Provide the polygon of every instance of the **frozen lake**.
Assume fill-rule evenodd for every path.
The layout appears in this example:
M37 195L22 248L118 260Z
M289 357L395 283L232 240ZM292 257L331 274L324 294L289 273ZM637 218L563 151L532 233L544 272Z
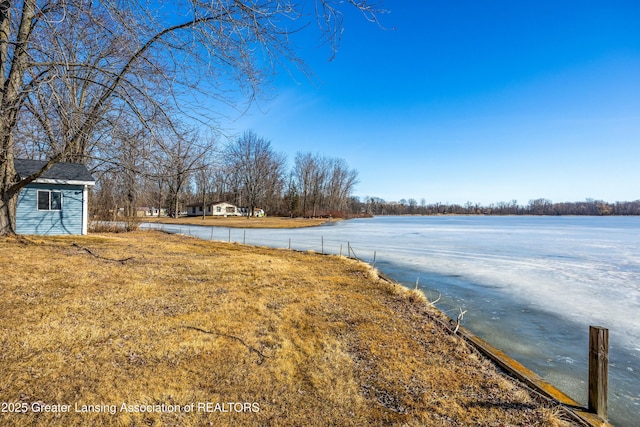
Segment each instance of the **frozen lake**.
M377 268L400 283L413 287L417 282L431 301L442 295L437 307L454 318L460 308L466 310L463 325L510 355L583 404L587 401L588 325L604 326L610 330L609 419L617 426L635 426L640 413L640 217L499 217L453 216L448 217L379 217L338 222L315 228L274 230L213 228L209 227L163 225L164 230L192 235L207 239L225 240L258 245L346 254L349 244L358 257L370 262L375 259Z

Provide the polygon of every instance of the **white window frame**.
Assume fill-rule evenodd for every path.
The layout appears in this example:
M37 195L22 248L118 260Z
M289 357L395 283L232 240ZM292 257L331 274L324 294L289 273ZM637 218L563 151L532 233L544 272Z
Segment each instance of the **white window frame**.
M63 207L63 192L59 190L37 190L36 205L38 211L46 212L51 211L62 211ZM48 193L48 209L40 209L40 193ZM59 209L51 209L52 199L52 193L59 193L60 206Z

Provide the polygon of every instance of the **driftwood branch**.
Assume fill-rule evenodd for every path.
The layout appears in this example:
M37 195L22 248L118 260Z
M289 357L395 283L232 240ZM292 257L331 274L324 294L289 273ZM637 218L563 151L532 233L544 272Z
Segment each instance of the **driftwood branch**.
M116 262L120 262L118 263L124 264L125 262L135 258L136 257L131 257L120 259L113 259L101 256L101 255L96 254L89 249L81 246L76 243L73 243L72 246L76 247L99 259L107 261Z
M431 306L435 306L435 304L439 302L441 298L441 296L442 296L440 292L439 293L438 299L437 297L434 301L428 301L428 305Z
M440 301L442 295L440 291L439 294L437 298L433 301L429 301L428 297L427 300L427 305L432 307L435 306L436 303ZM414 291L418 291L419 289L419 276L416 280Z
M204 333L206 334L215 335L232 339L240 343L246 347L249 351L249 353L256 353L261 359L258 364L261 364L267 356L257 349L249 345L242 339L236 336L218 332L213 332L202 329L197 327L189 326L184 326L185 329L189 329Z
M460 307L459 309L459 313L457 317L456 324L456 326L453 332L454 334L458 332L460 325L464 315L467 311L465 310L463 311Z

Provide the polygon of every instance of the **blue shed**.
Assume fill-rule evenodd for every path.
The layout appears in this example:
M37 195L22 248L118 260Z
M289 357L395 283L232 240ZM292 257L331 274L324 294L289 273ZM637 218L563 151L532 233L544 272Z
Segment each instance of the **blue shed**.
M88 216L88 187L96 184L95 180L84 165L75 163L57 163L41 176L23 188L18 196L16 215L16 233L21 234L53 235L76 234L87 234ZM36 172L45 165L45 161L15 159L15 167L19 179L23 179Z

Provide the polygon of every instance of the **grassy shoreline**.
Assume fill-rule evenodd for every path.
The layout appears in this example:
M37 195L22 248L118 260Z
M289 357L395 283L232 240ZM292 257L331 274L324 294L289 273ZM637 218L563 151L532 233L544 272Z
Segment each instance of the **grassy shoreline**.
M381 280L369 266L340 257L208 241L150 231L118 234L93 234L88 236L11 238L0 240L0 326L3 378L0 384L0 401L25 404L32 410L34 405L69 405L71 412L0 413L0 424L7 425L284 425L568 425L561 410L505 376L463 340L442 325L442 314L429 306L421 294ZM128 411L124 403L158 409L152 412ZM114 413L94 411L98 405L116 406ZM75 412L76 407L95 405L92 412ZM184 410L191 404L196 405L191 413ZM183 409L168 411L169 406Z
M339 221L342 219L328 218L300 218L278 217L216 217L210 216L203 219L201 216L185 217L173 218L163 217L138 218L143 222L147 222L169 224L188 225L209 226L237 228L299 228L319 226L329 222Z

